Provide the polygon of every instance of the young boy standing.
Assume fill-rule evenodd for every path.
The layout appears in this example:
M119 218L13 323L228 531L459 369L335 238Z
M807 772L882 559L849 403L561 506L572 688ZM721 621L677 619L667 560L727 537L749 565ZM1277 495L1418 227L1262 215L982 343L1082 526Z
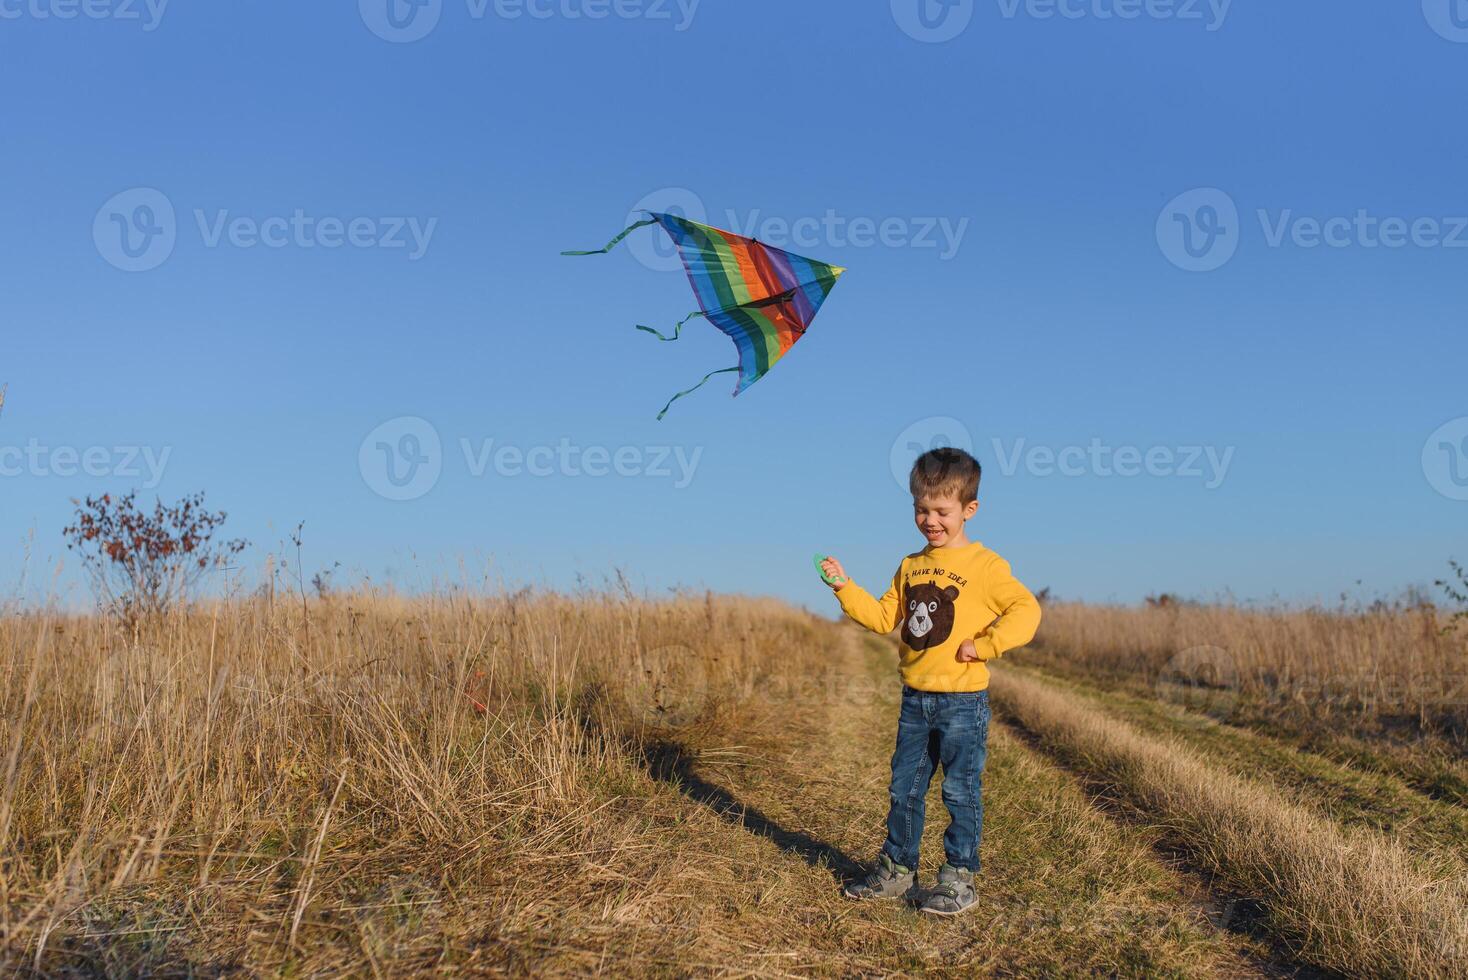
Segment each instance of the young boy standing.
M1042 615L1036 598L1013 575L1008 561L965 536L964 525L978 511L979 462L961 449L939 448L921 455L909 475L916 525L928 542L923 550L905 557L880 601L850 579L834 557L821 564L845 613L875 633L886 634L901 624L900 667L903 686L891 780L887 836L875 868L865 879L846 886L845 895L854 898L919 898L916 876L927 789L936 766L943 765L942 797L951 819L944 837L946 860L938 872L936 887L921 896L921 911L952 916L971 907L976 899L972 876L978 871L982 816L981 784L990 716L987 662L1032 640Z

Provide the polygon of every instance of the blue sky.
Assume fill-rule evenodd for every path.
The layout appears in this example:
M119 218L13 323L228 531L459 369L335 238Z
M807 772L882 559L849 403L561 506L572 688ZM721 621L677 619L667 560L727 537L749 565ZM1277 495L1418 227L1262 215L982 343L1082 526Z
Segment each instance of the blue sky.
M638 586L766 593L831 609L809 565L812 551L835 552L858 580L877 588L919 540L898 472L921 445L967 441L987 468L972 536L1003 552L1026 583L1071 598L1131 602L1152 591L1305 601L1425 584L1468 551L1468 399L1464 393L1468 135L1460 121L1468 64L1468 5L1095 0L821 4L768 0L453 0L222 4L119 0L0 0L0 174L0 385L0 582L76 595L75 563L61 544L73 497L135 487L171 499L201 489L246 539L254 568L304 520L306 567L413 588L488 576L569 588L623 569ZM655 421L666 396L734 360L728 339L697 320L671 345L631 329L636 322L666 327L693 308L691 290L649 228L608 257L560 258L559 250L601 246L639 205L674 209L849 268L808 335L765 379L732 401L723 375Z

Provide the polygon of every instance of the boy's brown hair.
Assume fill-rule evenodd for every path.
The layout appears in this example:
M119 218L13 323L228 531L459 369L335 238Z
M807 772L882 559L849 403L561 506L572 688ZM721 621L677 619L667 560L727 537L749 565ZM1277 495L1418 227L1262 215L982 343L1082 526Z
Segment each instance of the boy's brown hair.
M910 490L914 498L926 495L956 497L963 505L976 500L981 477L981 466L973 456L959 448L943 447L924 452L915 462L910 473Z

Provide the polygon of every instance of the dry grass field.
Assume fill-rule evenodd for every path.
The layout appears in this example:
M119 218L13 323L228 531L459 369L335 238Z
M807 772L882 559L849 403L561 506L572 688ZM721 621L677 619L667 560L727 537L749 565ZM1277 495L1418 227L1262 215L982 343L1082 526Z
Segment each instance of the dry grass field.
M126 632L104 619L13 611L0 618L0 973L27 976L761 975L1467 976L1468 972L1468 807L1460 684L1468 669L1464 642L1421 609L1356 616L1188 608L1140 610L1053 606L1035 645L996 664L979 906L953 921L842 899L838 886L872 858L881 840L898 691L893 643L770 600L705 595L652 602L631 596L524 592L486 597L352 594L303 603L244 601L205 606ZM945 817L934 782L921 873L932 879Z

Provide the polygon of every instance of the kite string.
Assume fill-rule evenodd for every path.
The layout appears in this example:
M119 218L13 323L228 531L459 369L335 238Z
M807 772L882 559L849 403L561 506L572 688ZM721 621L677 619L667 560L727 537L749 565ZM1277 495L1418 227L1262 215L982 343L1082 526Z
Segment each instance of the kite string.
M606 254L632 232L642 227L657 223L657 218L649 218L630 225L615 237L602 249L585 251L577 250L562 251L560 254L564 256L579 256L601 254Z
M659 339L663 341L670 341L678 339L683 325L693 318L707 315L702 310L698 310L691 313L682 320L677 323L672 336L665 335L653 328L638 324L636 329L653 334Z
M681 391L671 397L657 417L660 422L667 413L673 402L686 395L695 391L716 374L737 372L741 369L738 365L731 367L710 372L697 384L687 390Z

